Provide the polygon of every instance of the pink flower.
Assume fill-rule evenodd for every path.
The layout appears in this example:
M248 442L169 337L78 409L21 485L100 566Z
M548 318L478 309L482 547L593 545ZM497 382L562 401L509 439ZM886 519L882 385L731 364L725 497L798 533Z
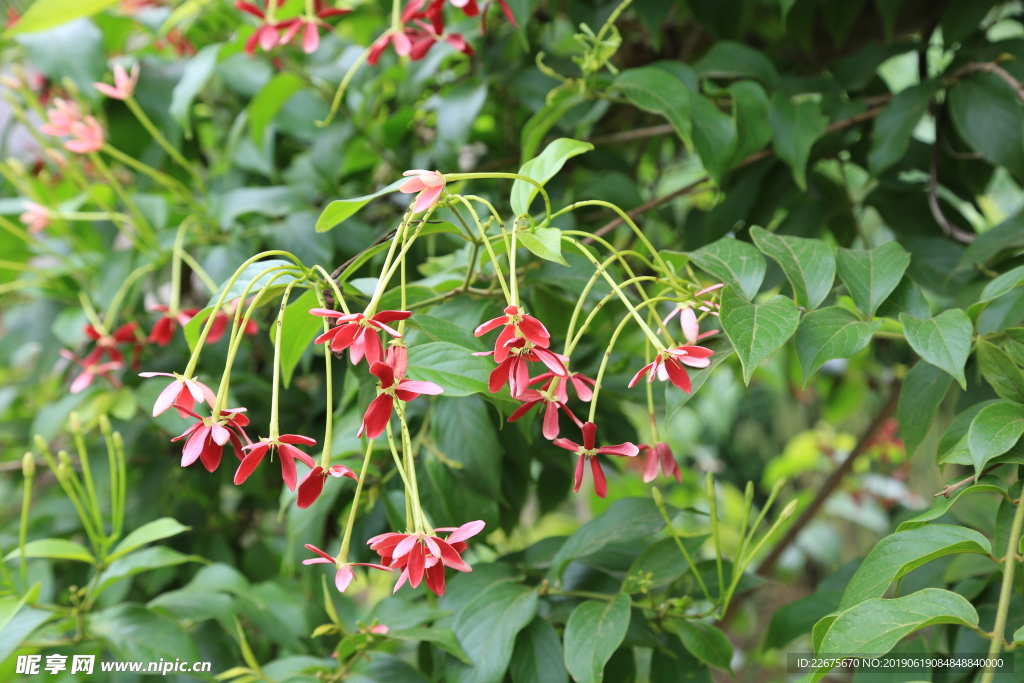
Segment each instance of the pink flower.
M64 147L69 151L81 154L96 152L102 149L104 145L104 131L96 119L91 116L87 116L81 121L74 121L70 127L70 133L73 139L64 143Z
M247 40L244 48L247 55L252 56L258 44L266 52L270 52L278 44L281 30L281 24L268 22L265 13L257 6L251 3L238 0L235 3L236 8L249 14L260 20L260 24L254 33ZM268 0L272 4L278 0Z
M353 566L364 566L390 572L395 571L388 566L366 563L351 563L343 562L310 544L305 544L306 549L317 554L320 557L303 560L303 565L322 564L335 564L337 568L335 579L335 585L338 591L343 593L354 579ZM383 631L373 629L373 633L387 633L386 625Z
M381 360L384 355L383 345L376 330L383 330L395 338L402 338L401 334L386 324L398 320L404 320L412 316L410 311L382 311L369 318L362 313L348 314L328 309L315 308L310 310L311 315L336 319L336 326L314 339L317 345L330 341L332 351L337 353L350 348L350 359L353 365L357 364L365 357L370 365Z
M70 394L76 394L88 388L97 376L103 377L109 381L116 387L120 387L122 383L110 373L123 367L123 363L117 359L103 363L99 362L100 358L97 354L90 353L86 358L81 359L68 350L62 349L59 354L77 364L82 368L82 372L73 380L70 386Z
M53 108L47 110L48 121L39 128L40 132L50 136L59 137L71 134L71 125L81 119L81 113L76 103L59 98L55 98Z
M99 82L93 83L93 86L103 94L111 98L121 100L127 100L132 96L138 80L140 67L139 63L135 63L131 69L130 75L125 70L123 66L116 63L113 69L115 86L111 86L105 83Z
M287 28L279 40L279 45L286 45L293 40L299 31L303 31L302 48L307 55L315 52L320 42L320 28L334 29L324 20L330 17L348 14L352 10L328 7L322 0L315 0L314 7L315 13L312 17L308 15L283 22L277 26Z
M436 205L445 187L445 178L437 171L415 170L404 171L403 176L411 177L398 188L401 193L418 193L413 210L416 213L424 211Z
M584 375L578 372L570 372L567 377L568 384L571 384L579 399L584 402L589 402L593 397L592 387L596 384L595 380ZM541 390L546 390L550 385L552 378L555 377L554 373L547 372L530 379L531 386L540 382L548 382ZM564 395L563 403L568 401L568 396L565 387L567 382L561 381L559 387L560 395Z
M494 358L496 362L502 362L509 354L508 341L520 336L535 345L547 348L550 344L550 334L544 325L536 318L527 314L516 306L509 305L504 310L505 315L484 322L475 329L474 334L478 338L502 325L503 327L495 342L494 351Z
M399 568L403 571L394 589L395 593L408 581L415 589L426 578L427 587L438 596L443 595L445 588L444 566L463 572L468 572L472 569L460 556L467 546L464 541L481 532L486 524L478 519L456 528L438 528L435 532L452 532L446 539L423 533L410 534L387 533L371 538L367 544L381 556L384 566Z
M102 333L91 324L87 324L84 328L85 335L97 343L87 356L87 360L98 361L105 353L111 361L123 362L123 353L117 346L138 341L136 334L137 327L136 323L132 322L123 325L112 333L108 334Z
M530 382L528 362L542 362L557 377L566 377L568 373L563 364L570 360L565 356L555 353L546 348L534 344L521 337L515 337L503 344L509 353L492 372L489 378L489 391L496 394L506 382L508 383L511 394L515 399L528 389ZM498 355L494 350L487 352L476 352L472 355Z
M294 491L297 483L297 473L295 461L299 460L312 469L317 466L311 457L294 446L296 444L311 446L317 444L315 440L305 436L293 434L286 434L273 439L261 438L258 442L241 447L247 453L238 466L233 480L236 485L242 485L262 461L267 453L277 452L280 460L283 481L290 490Z
M659 466L662 474L667 477L674 477L677 482L681 482L681 472L668 444L662 442L652 445L640 445L639 450L640 454L646 453L642 477L644 483L649 483L656 478Z
M427 381L416 381L403 378L390 365L380 362L373 362L370 367L370 373L379 379L379 395L371 402L356 436L361 436L365 433L368 438L377 438L386 428L391 416L396 398L404 402L408 402L423 394L436 395L443 393L442 387Z
M28 201L23 202L26 211L19 216L20 221L26 225L29 233L38 233L47 227L50 223L50 213L48 208L34 202Z
M328 475L337 478L348 477L358 482L358 476L349 468L343 465L334 465L325 470L320 466L314 467L299 485L297 500L298 507L304 509L310 507L318 498L321 494Z
M217 401L215 395L209 387L193 378L189 379L173 373L151 372L139 373L141 377L148 378L159 376L171 377L175 379L163 390L154 403L153 416L160 415L173 405L180 406L177 411L181 417L188 417L195 404L206 402L211 406Z
M507 422L515 422L526 414L535 406L542 403L544 404L542 424L542 433L545 438L551 440L557 438L560 430L559 419L559 410L565 412L579 427L583 424L566 405L567 395L564 388L564 382L560 382L556 395L552 396L550 392L528 389L517 397L525 402L516 409L508 419Z
M710 357L715 351L704 347L685 345L670 349L659 352L654 361L643 367L631 380L628 386L632 388L646 374L649 382L653 382L655 378L661 381L671 380L673 384L686 393L691 393L691 382L684 365L696 368L704 368L710 365Z
M592 422L587 422L582 426L583 446L568 439L561 438L554 440L553 444L564 449L574 452L579 456L575 472L574 492L579 492L582 483L585 459L590 461L596 495L602 498L607 496L607 483L599 461L596 456L602 454L630 457L636 456L639 451L638 447L631 443L625 443L613 446L596 447L596 432L597 426Z
M187 438L181 461L181 467L189 466L199 458L208 471L212 472L217 469L221 461L223 446L231 441L236 456L239 460L243 460L242 439L248 444L249 440L243 428L249 424L249 420L244 414L245 408L224 409L218 417L203 417L179 405L173 406L198 420L183 433L170 441L174 442Z

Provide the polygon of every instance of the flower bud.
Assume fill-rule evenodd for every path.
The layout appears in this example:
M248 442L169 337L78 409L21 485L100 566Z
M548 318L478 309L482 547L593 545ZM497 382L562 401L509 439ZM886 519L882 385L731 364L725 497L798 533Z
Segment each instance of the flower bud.
M780 515L780 520L784 520L788 518L793 514L796 509L798 502L797 500L791 500L782 511Z
M23 83L18 79L9 75L4 74L0 76L0 84L12 90L19 90L23 87Z
M34 477L36 465L34 456L31 452L27 452L23 457L22 462L22 468L23 474L26 479L30 479Z
M112 432L112 427L108 416L104 413L99 416L98 421L99 427L101 431L104 435L108 435Z
M77 411L72 411L69 416L69 426L70 430L73 434L78 435L81 431L81 426L80 419L78 415Z

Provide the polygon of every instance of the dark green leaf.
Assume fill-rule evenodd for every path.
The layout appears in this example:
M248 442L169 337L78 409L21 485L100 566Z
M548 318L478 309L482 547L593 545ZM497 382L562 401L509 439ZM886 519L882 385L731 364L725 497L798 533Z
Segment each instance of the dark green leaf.
M979 73L960 80L948 92L948 104L953 121L964 140L973 148L991 161L1005 167L1019 177L1024 175L1024 115L1014 90L998 76L988 73Z
M545 184L560 171L568 159L594 149L592 144L567 138L559 138L550 143L541 154L522 165L518 174L536 180L541 186ZM511 206L516 215L528 213L533 200L539 192L536 186L523 180L516 180L513 184L511 196Z
M811 310L817 307L831 291L836 274L836 262L830 247L822 240L779 235L755 226L750 232L755 244L763 253L772 258L781 266L794 290L794 298L798 306Z
M929 363L922 361L912 367L905 378L898 402L897 415L900 427L900 433L904 441L907 454L911 456L927 434L938 408L952 383L952 377L944 371Z
M829 120L821 112L818 102L808 99L802 99L798 103L780 90L772 97L769 113L769 120L774 132L773 146L778 156L791 167L797 185L806 191L806 171L811 149L815 141L824 136Z
M926 318L931 316L931 309L920 288L909 276L904 275L895 289L876 311L880 316L897 319L902 312L916 318Z
M731 288L725 289L722 298L721 322L724 330L740 359L743 370L744 382L748 383L755 368L785 344L794 333L799 323L800 313L791 299L777 295L764 304L753 304L742 300Z
M395 191L408 179L402 178L371 194L351 199L334 200L323 211L317 221L315 228L317 232L324 232L337 226L356 213L372 200Z
M766 88L773 88L778 80L778 73L772 61L763 53L739 42L727 40L714 41L711 47L693 67L701 77L719 79L751 78L760 81Z
M1024 404L1024 374L1010 356L1000 348L983 339L979 339L976 348L977 357L981 371L985 379L1000 397L1006 400Z
M448 459L462 465L461 472L485 495L497 497L500 491L500 485L502 449L495 429L488 414L488 407L479 396L461 398L439 397L435 399L434 424L436 447Z
M909 344L922 359L944 370L954 377L962 387L966 389L966 379L964 375L964 367L970 352L973 331L971 323L965 312L960 309L950 309L933 318L923 320L901 313L899 318L904 328L904 333Z
M927 110L928 106L938 87L937 81L928 81L921 84L904 89L897 94L875 121L871 149L868 155L868 162L871 173L877 176L898 162L907 153L914 128Z
M408 375L411 379L431 381L442 387L446 397L455 397L488 392L488 378L495 365L486 358L473 356L469 350L448 342L433 342L409 348L409 358Z
M985 407L977 413L970 425L967 435L967 443L977 478L990 460L1007 452L1013 447L1024 433L1024 406L1007 401L1000 401Z
M397 630L389 630L386 636L390 638L416 642L422 641L429 642L467 664L473 664L459 643L454 632L447 629L435 627L430 628L422 627L414 627Z
M693 145L702 162L707 173L716 184L721 185L723 176L729 169L729 164L733 157L737 142L737 129L732 117L719 110L713 102L700 94L694 93L690 96L691 130Z
M873 335L881 326L881 321L863 322L855 315L842 307L833 306L808 313L802 320L796 333L796 347L803 374L803 383L805 387L814 373L827 361L839 358L848 358L860 352L870 343Z
M509 671L513 683L567 683L568 676L563 660L563 647L558 635L548 621L538 616L533 619L517 636Z
M222 46L222 43L214 43L204 47L194 56L186 62L181 78L175 86L173 92L169 112L172 118L186 131L191 131L191 111L194 100L207 84L214 74Z
M651 659L650 674L650 683L712 683L711 671L692 655L683 645L681 640L670 636L666 634L663 638L662 647L656 648Z
M685 647L699 660L710 666L729 671L733 652L731 643L724 633L710 624L702 622L685 620L675 621L675 627Z
M690 105L690 94L683 82L663 69L653 66L645 67L623 71L616 80L615 84L632 103L643 110L664 116L669 122L683 141L691 140Z
M836 253L837 272L848 289L859 310L872 317L882 304L898 286L910 261L910 255L894 240L871 250L852 250L841 248Z
M254 144L259 148L263 142L265 129L274 119L290 98L303 87L304 83L300 77L290 72L282 72L274 76L257 94L250 103L248 109L248 117L250 128L250 136Z
M30 637L36 630L47 622L60 616L49 610L38 609L30 607L25 607L19 611L13 617L0 631L0 655L5 661L9 659L11 655L21 647L22 643Z
M535 618L538 599L536 590L507 581L493 585L479 594L457 614L454 630L465 651L475 664L471 667L459 663L455 668L455 679L460 683L499 683L503 680L512 655L517 634Z
M675 539L669 538L661 539L650 545L636 558L623 581L622 590L629 593L639 592L643 589L650 591L656 590L672 583L684 575L689 569ZM708 534L691 537L685 537L681 540L692 558L698 557L698 551L708 537Z
M218 213L220 224L223 229L229 229L238 217L251 213L255 213L272 217L282 217L305 207L305 202L292 188L284 186L269 186L267 187L245 187L229 191L219 197Z
M140 605L123 604L92 614L88 620L91 633L104 640L120 660L135 660L156 661L162 658L171 660L177 658L193 661L201 659L196 646L179 624L168 617L154 612Z
M713 349L715 353L711 358L710 365L705 368L688 370L691 381L691 392L687 393L674 386L671 382L667 382L665 387L666 407L666 414L669 418L673 415L689 401L703 385L716 367L733 354L734 350L726 338L703 343L704 347Z
M819 592L782 605L773 613L764 644L765 649L780 649L797 638L811 632L813 626L821 618L838 609L842 596L840 591Z
M763 149L771 139L773 133L768 121L768 112L769 102L767 94L759 84L753 81L741 81L730 84L729 89L733 99L733 116L737 130L737 144L730 165L734 166L751 154Z
M579 605L570 616L565 628L565 667L578 683L598 683L602 681L604 667L625 636L630 622L630 596L620 592L612 601L589 600Z
M929 509L901 523L896 529L896 533L925 526L929 522L939 518L946 514L960 496L978 492L997 493L1001 495L1006 495L1006 484L997 476L990 475L981 478L977 484L958 488L947 497L941 495L935 498L935 501ZM957 477L946 483L950 485L958 483L963 477Z
M116 582L142 572L164 567L176 566L188 562L204 562L203 558L193 555L186 555L163 546L155 546L127 554L116 560L100 575L95 591L97 595Z
M731 237L725 237L688 254L696 265L720 281L731 286L734 291L748 301L758 293L766 271L766 261L754 246Z

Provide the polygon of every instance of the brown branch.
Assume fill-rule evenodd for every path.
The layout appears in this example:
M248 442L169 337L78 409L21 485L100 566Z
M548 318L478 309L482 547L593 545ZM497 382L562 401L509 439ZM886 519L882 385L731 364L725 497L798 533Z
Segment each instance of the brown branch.
M589 139L590 144L598 145L625 142L659 136L672 134L675 129L669 124L663 124L599 136Z
M941 147L940 143L941 133L941 109L936 115L936 139L931 150L928 186L928 206L933 217L942 229L946 236L964 243L971 243L976 239L977 235L960 228L949 220L944 213L939 203L938 192L938 167Z
M1004 69L994 62L985 62L983 63L971 62L959 69L950 76L949 81L954 82L967 75L972 73L983 72L992 74L1000 78L1010 86L1021 101L1024 101L1024 85L1008 72Z
M866 452L895 410L897 405L901 387L901 382L897 380L891 386L890 396L885 404L878 412L865 432L843 462L826 480L811 503L803 510L800 516L787 530L782 539L776 544L757 570L758 575L769 576L773 571L780 557L797 538L802 531L851 470L857 458Z
M943 496L948 499L952 493L975 481L974 475L971 475L951 485L945 485L942 490L934 494L933 497ZM1002 463L991 465L981 472L979 479L1000 467Z

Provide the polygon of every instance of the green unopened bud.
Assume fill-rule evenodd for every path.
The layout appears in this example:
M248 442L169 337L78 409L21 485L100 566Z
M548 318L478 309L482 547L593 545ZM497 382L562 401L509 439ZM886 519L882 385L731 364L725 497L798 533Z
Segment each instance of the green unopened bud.
M748 507L751 503L753 499L755 490L752 481L748 481L745 490L745 502Z
M109 418L106 414L101 414L98 419L99 428L104 435L109 435L112 430L112 427Z
M71 432L77 435L81 432L81 423L77 411L72 411L69 416L69 427Z
M6 164L13 174L19 176L23 176L27 173L24 164L19 160L13 157L9 157L6 161Z
M72 462L69 454L64 450L58 451L58 459L59 465L64 465L68 467L71 467Z
M62 461L57 465L56 474L58 481L62 482L66 482L68 478L69 474L69 466L66 462Z
M23 457L22 462L22 466L23 474L26 479L30 479L34 476L36 465L34 456L31 452L27 452Z
M653 498L657 506L661 507L663 504L663 499L660 490L656 487L652 487L651 492Z
M780 514L780 520L784 520L789 518L795 511L797 507L798 501L796 500L791 500L785 507Z

